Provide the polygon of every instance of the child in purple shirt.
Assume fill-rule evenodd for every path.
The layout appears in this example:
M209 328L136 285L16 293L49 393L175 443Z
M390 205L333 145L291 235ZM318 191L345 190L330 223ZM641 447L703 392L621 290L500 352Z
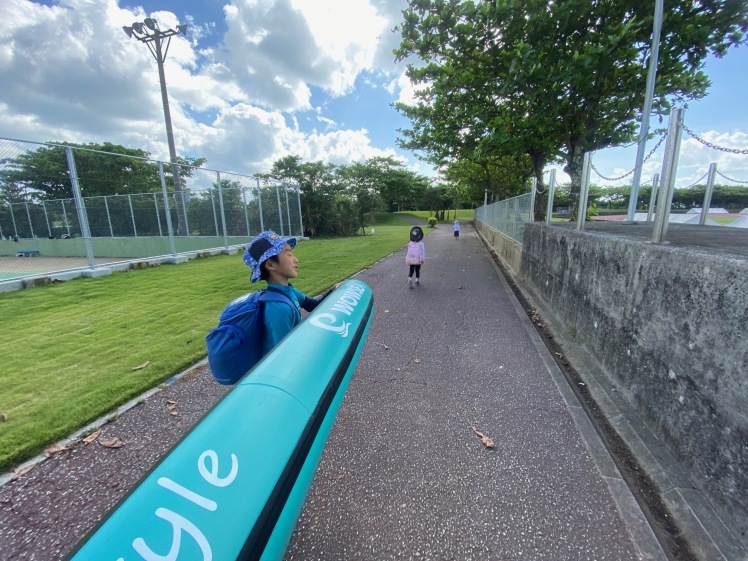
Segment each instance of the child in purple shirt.
M408 284L409 288L413 288L413 276L415 272L415 285L420 286L420 274L421 268L425 263L425 249L422 240L424 236L422 229L415 225L410 232L410 241L407 247L406 258L406 263L409 267Z

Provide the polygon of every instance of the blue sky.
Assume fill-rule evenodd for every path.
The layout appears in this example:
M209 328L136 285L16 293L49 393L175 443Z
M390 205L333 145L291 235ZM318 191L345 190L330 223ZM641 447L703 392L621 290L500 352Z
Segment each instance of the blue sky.
M164 29L184 22L190 26L188 36L173 40L165 66L177 153L207 158L207 168L250 174L268 171L275 159L296 153L306 161L325 160L339 165L377 156L393 156L415 171L431 176L436 172L397 145L398 130L410 124L390 106L394 101L412 99L403 64L396 64L392 52L400 38L391 30L400 21L406 0L58 0L0 0L0 136L35 141L111 142L148 150L155 159L169 159L156 64L145 45L124 35L122 26L154 16ZM685 114L685 124L700 137L722 148L748 150L748 117L744 100L748 87L748 47L730 51L724 60L709 60L706 70L714 84L706 99L691 103ZM703 176L712 160L730 178L748 182L748 155L713 150L684 134L676 184L683 187ZM603 176L616 177L633 169L636 148L604 150L593 155L594 166ZM661 170L662 148L643 165L642 183ZM607 181L592 174L596 184L625 184L631 180Z

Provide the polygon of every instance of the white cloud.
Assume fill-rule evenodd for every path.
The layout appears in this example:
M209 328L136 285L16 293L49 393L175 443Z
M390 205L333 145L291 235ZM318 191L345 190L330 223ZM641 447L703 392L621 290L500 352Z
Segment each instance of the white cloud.
M225 17L226 34L219 38L216 23L187 17L190 35L173 38L164 64L177 152L204 155L211 166L251 173L291 150L318 159L340 162L396 152L391 148L374 148L366 130L342 131L336 119L316 104L315 117L324 129L307 137L300 132L295 112L311 110L311 88L317 86L334 97L350 93L360 72L378 72L374 61L383 39L392 40L387 15L394 13L392 7L405 1L329 0L322 3L297 0L233 0L215 18ZM25 0L0 1L0 135L19 139L88 142L108 141L145 149L158 159L168 159L162 102L155 60L145 45L124 35L121 27L154 16L164 30L182 23L173 12L159 11L146 13L142 8L122 9L117 0L64 0L52 7Z

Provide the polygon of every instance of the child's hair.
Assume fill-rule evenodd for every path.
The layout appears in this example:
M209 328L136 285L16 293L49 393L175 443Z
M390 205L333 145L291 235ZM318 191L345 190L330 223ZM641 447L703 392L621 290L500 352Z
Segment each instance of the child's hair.
M278 264L278 258L276 255L269 257L260 265L260 280L267 281L269 276L269 272L267 271L266 266L267 262L272 261Z

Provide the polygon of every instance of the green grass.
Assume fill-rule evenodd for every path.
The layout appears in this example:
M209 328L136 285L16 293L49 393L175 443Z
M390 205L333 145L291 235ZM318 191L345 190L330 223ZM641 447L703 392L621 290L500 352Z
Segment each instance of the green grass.
M731 223L737 219L736 217L718 217L713 215L708 218L719 224L721 224L726 225Z
M457 211L457 218L461 220L472 220L475 215L475 211L472 209L461 209ZM409 214L421 218L425 221L431 216L434 215L429 211L408 211L394 214ZM439 222L444 223L450 223L454 221L454 210L450 210L448 214L449 218L446 218L447 214L445 211L445 220Z
M239 254L196 259L180 265L164 265L116 273L104 278L76 280L0 294L0 309L3 343L0 389L0 423L0 470L10 469L43 449L204 358L206 354L204 339L228 301L252 289L262 288L265 283L249 284L249 271ZM300 274L294 285L312 296L406 245L411 224L390 214L377 219L375 235L305 241L298 244L295 251L300 263ZM146 368L132 370L148 361Z

